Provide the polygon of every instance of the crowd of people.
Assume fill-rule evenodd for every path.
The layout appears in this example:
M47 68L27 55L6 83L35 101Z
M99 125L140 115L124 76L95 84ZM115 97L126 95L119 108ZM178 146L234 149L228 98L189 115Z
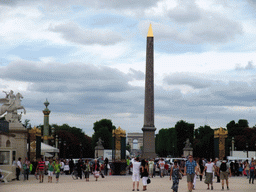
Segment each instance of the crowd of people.
M170 170L170 180L173 180L173 184L171 188L174 192L178 192L179 182L183 176L187 176L187 181L188 191L191 192L196 189L196 181L199 177L201 182L204 176L205 179L204 182L207 186L207 190L214 190L213 181L214 177L217 176L217 183L221 183L221 188L223 191L226 183L226 189L229 190L229 177L237 175L235 169L232 169L232 166L235 167L235 162L228 163L226 159L219 161L217 157L215 160L199 158L195 160L190 154L187 161L174 161L173 165L169 166L162 158L157 161L154 159L150 159L148 162L143 159L140 162L138 157L132 159L129 164L127 163L129 170L132 166L132 173L133 187L132 191L135 191L135 184L139 192L139 182L142 177L143 191L147 190L147 184L150 183L150 178L156 177L156 169L159 168L159 175L161 178L169 174L168 170ZM241 162L242 172L242 176L246 175L249 180L249 184L254 184L255 173L256 163L252 157L250 164L248 160L242 163Z
M156 177L156 171L158 168L160 177L169 176L169 179L173 181L171 189L175 192L178 192L179 182L186 175L187 181L188 191L191 192L196 189L196 183L197 179L204 180L207 190L214 190L213 181L214 177L217 176L217 183L219 183L223 191L226 183L226 189L229 190L229 177L234 176L246 176L249 181L249 184L254 184L254 179L256 175L256 162L252 157L251 161L246 160L245 162L229 162L225 159L220 161L217 157L215 160L200 158L195 158L191 155L189 155L187 160L175 160L170 166L162 157L158 160L152 159L147 160L143 159L140 161L139 157L131 158L133 159L127 158L127 168L132 175L133 186L131 191L139 190L139 184L140 178L142 179L143 191L147 191L147 186L151 181L150 179ZM28 180L30 174L34 174L41 184L44 182L44 176L48 175L48 182L52 184L54 173L56 178L56 182L59 182L59 178L61 174L73 174L76 170L78 178L82 179L83 175L87 182L89 182L90 173L92 174L97 182L100 175L103 179L107 175L112 166L109 162L107 158L103 161L99 162L99 159L91 160L85 160L79 159L76 164L72 159L48 159L44 160L43 158L35 162L30 162L27 157L23 162L20 157L15 164L16 166L16 179L20 181L20 175L22 172L24 176L24 180ZM0 179L2 179L2 175L0 171Z
M108 175L108 171L110 168L108 159L107 157L103 163L99 163L99 160L96 159L92 161L87 159L83 161L81 157L75 165L73 159L54 159L50 158L44 160L42 156L38 161L30 162L27 157L23 162L19 157L17 162L13 162L16 167L16 180L20 180L21 172L24 176L24 181L29 180L29 175L35 175L36 179L39 179L39 182L42 183L44 182L44 176L47 175L48 177L48 182L52 184L52 180L54 173L56 177L56 182L59 182L60 175L64 174L69 175L75 172L77 173L77 178L82 179L83 174L88 183L90 174L93 174L97 182L99 175L101 175L104 179L104 175Z

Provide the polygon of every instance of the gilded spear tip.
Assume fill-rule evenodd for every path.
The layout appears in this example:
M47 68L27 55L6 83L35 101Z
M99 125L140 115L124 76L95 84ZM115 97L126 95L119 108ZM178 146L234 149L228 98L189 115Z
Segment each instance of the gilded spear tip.
M152 27L152 25L150 24L147 37L154 37Z

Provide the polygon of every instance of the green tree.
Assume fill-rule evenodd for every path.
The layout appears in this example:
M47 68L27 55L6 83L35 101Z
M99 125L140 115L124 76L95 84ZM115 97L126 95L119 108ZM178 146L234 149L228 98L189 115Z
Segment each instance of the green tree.
M56 137L57 134L60 141L61 139L60 147L59 145L60 151L60 157L64 157L64 150L65 152L65 156L68 157L77 158L82 156L83 157L87 157L89 158L94 157L94 152L92 148L92 144L91 137L87 136L82 130L82 129L74 127L71 127L67 124L60 125L54 124L53 123L52 128L54 128L54 130L53 136Z
M197 130L196 128L195 133L194 148L193 155L197 157L214 158L214 131L210 126L204 125L206 126L200 126Z
M112 121L108 119L102 119L99 121L95 121L93 129L94 129L94 133L92 137L92 145L94 149L96 145L96 143L99 139L100 137L103 142L103 145L104 149L112 149L112 130L115 130L116 128L112 123Z
M178 156L182 156L183 152L183 149L185 146L186 139L188 138L191 144L193 145L194 135L194 124L191 124L186 122L182 120L178 122L177 122L175 126L176 134L177 132L177 146Z
M175 156L177 153L176 147L177 145L177 141L176 132L174 128L161 128L156 136L155 142L156 148L156 153L160 156L165 157L169 155Z

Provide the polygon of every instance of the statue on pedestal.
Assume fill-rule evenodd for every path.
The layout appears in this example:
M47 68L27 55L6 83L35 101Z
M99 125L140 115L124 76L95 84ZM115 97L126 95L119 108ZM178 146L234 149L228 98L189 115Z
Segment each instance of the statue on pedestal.
M21 99L23 99L23 96L19 93L18 92L15 96L14 94L12 90L8 93L4 91L3 91L6 95L6 97L4 98L0 98L0 103L2 103L3 104L0 109L0 116L7 112L7 113L5 116L6 121L14 123L20 122L21 117L22 115L22 111L21 114L18 114L17 111L18 109L22 109L24 110L24 114L26 114L26 110L25 109L21 104Z

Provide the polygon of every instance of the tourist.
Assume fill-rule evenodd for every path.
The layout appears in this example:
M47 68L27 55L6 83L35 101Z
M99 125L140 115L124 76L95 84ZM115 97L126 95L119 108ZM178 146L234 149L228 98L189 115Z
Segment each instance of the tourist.
M167 162L165 162L164 169L164 175L167 175L168 177L169 164L168 166Z
M63 168L65 175L69 175L70 173L69 162L65 160L64 160L63 164L64 162L64 170Z
M30 162L26 156L24 163L23 161L23 165L24 175L24 180L28 180L29 176L30 166Z
M19 176L22 168L21 162L21 158L19 157L17 162L16 171L16 179L19 180Z
M199 176L201 182L202 180L204 168L202 159L200 157L199 162Z
M64 172L64 167L65 165L63 159L62 159L60 163L61 167L61 171L60 174L63 174Z
M106 157L104 161L104 175L108 176L106 175L108 175L108 171L109 161L107 157ZM127 165L128 167L129 169L129 165L128 165L130 162L131 161L127 161Z
M171 167L170 174L170 180L173 179L173 184L171 190L172 188L173 192L178 192L178 189L179 181L182 177L181 178L180 173L183 174L184 174L181 170L179 166L178 167L178 162L176 161L174 161L174 165Z
M39 182L42 183L43 183L44 176L45 166L45 160L44 162L42 156L40 160L38 163L37 169L39 174Z
M194 186L192 186L194 178L195 173L195 169L197 165L195 161L193 160L193 156L191 155L189 155L189 159L186 163L184 170L184 174L187 175L188 191L191 192L192 192L192 187Z
M165 163L163 158L161 158L158 163L159 167L159 173L161 178L164 177L164 167Z
M139 161L139 157L134 158L136 159L132 159L133 171L132 179L133 181L133 190L131 191L135 191L135 182L137 182L137 191L139 191L139 187L140 173L140 169L141 163Z
M252 158L250 163L249 166L250 171L249 184L251 183L252 180L252 184L254 184L254 180L255 170L255 163L253 158Z
M78 161L77 165L75 166L77 166L78 178L79 176L81 180L82 179L82 175L83 163L82 159L80 158Z
M74 162L72 158L71 158L69 162L70 175L73 171L74 169Z
M127 157L126 161L126 165L127 165L126 169L128 169L128 174L130 174L130 157ZM106 160L106 159L105 158L105 160ZM105 167L106 167L106 166L105 165ZM106 175L106 174L105 173L105 175Z
M147 183L148 177L149 173L148 175L149 170L148 163L143 159L141 162L141 174L143 186L143 191L147 190Z
M154 162L153 159L152 159L148 162L149 166L149 175L152 179L153 177Z
M245 170L247 177L248 180L249 178L249 169L250 171L248 160L246 160L245 163Z
M210 189L209 186L211 183L211 190L213 190L213 168L215 168L215 167L214 163L209 160L211 159L207 159L207 164L206 162L204 171L206 171L206 175L204 176L206 176L205 180L205 184L209 185L208 186L207 190L208 190Z
M94 161L94 163L92 167L93 173L96 180L97 181L99 177L100 171L100 166L98 161L97 160L96 158Z
M49 159L47 158L45 158L45 175L49 174L48 173L48 169Z
M54 165L52 160L50 160L47 166L48 170L48 182L51 182L52 183L53 172L54 170Z
M154 158L153 157L154 164L153 171L153 175L155 178L156 174L157 163Z
M56 160L55 163L54 167L54 171L56 176L56 183L60 182L59 181L59 178L61 165L60 165L58 160Z
M84 165L84 169L85 177L86 181L90 182L89 181L90 167L90 165L89 160L86 160Z
M220 168L220 179L222 182L222 190L224 190L224 180L226 180L227 190L229 190L229 185L228 178L229 174L231 178L231 170L229 162L228 164L225 157L221 164L219 170Z
M195 175L194 176L193 185L192 189L195 190L196 184L196 180L197 178L200 173L199 169L200 170L199 162L198 164L199 160L193 159L196 161L197 165L195 169Z
M215 158L215 163L214 161L215 165L215 171L217 178L217 182L215 183L220 183L220 172L219 168L221 164L221 163L218 158Z

